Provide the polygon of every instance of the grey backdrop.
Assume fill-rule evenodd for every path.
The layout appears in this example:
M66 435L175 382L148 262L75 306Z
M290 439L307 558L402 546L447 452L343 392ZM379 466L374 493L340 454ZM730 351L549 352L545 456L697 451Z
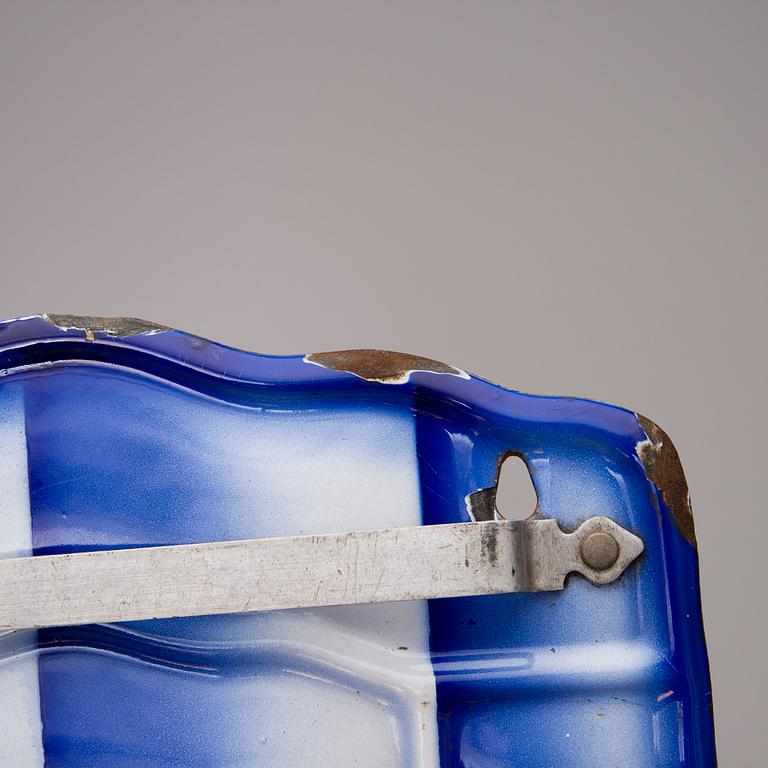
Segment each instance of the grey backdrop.
M764 741L766 527L762 483L766 476L765 256L768 243L768 4L747 2L411 3L0 2L0 314L10 316L41 311L140 316L251 350L280 354L375 345L436 357L522 391L589 396L634 408L659 422L675 439L690 478L700 545L705 615L713 678L721 765L761 767Z

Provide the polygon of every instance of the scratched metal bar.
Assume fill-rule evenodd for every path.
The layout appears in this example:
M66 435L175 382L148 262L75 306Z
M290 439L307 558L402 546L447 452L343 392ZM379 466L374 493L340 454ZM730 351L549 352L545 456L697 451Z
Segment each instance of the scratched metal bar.
M578 571L597 584L614 580L642 550L642 541L608 519L595 516L571 534L562 532L554 520L498 521L397 528L368 531L89 552L0 560L0 628L44 627L269 610L562 589L567 572ZM617 559L597 568L589 567L583 544L598 532L617 542Z

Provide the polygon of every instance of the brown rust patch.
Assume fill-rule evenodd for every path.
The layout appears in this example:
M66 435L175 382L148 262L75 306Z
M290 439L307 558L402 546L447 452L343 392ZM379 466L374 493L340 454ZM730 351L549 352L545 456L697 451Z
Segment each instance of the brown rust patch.
M349 372L365 380L390 384L405 383L411 371L423 371L441 374L449 374L466 377L464 372L450 365L424 357L390 351L371 349L357 349L307 354L304 358L306 362L313 363L332 370Z
M170 330L168 327L136 318L124 317L106 317L57 314L45 314L41 316L52 324L63 330L75 329L84 331L86 338L92 341L95 337L95 332L105 333L110 336L123 337L146 333L152 334Z
M648 439L637 444L637 454L644 466L648 479L655 484L681 533L692 546L697 547L688 486L677 450L669 437L658 425L640 414L635 414Z

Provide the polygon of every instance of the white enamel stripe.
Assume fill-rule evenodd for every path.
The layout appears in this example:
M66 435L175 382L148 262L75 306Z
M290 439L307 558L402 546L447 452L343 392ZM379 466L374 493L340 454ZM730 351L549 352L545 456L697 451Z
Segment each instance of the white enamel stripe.
M436 689L429 648L429 620L426 600L376 605L355 605L250 614L231 618L240 640L281 651L268 673L250 678L243 716L253 727L234 731L230 737L261 758L257 764L280 768L326 765L338 768L439 768ZM263 413L257 418L240 419L238 410L220 411L198 422L200 447L210 459L218 487L227 489L225 501L230 518L221 538L256 538L422 525L422 519L414 418L383 409L357 413L328 408L297 415Z
M42 768L44 760L35 630L4 633L0 639L0 765L12 768ZM0 558L25 556L31 554L32 542L23 393L20 385L14 382L0 383Z

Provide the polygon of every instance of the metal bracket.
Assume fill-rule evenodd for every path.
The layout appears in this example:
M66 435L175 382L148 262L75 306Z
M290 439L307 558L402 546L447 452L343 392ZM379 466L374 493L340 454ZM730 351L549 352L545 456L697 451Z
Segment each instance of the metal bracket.
M597 586L613 582L644 549L642 540L606 517L591 517L572 533L563 532L555 520L493 521L276 538L99 551L0 560L0 629L11 629L116 622L158 618L520 592L563 590L568 573L578 572Z

